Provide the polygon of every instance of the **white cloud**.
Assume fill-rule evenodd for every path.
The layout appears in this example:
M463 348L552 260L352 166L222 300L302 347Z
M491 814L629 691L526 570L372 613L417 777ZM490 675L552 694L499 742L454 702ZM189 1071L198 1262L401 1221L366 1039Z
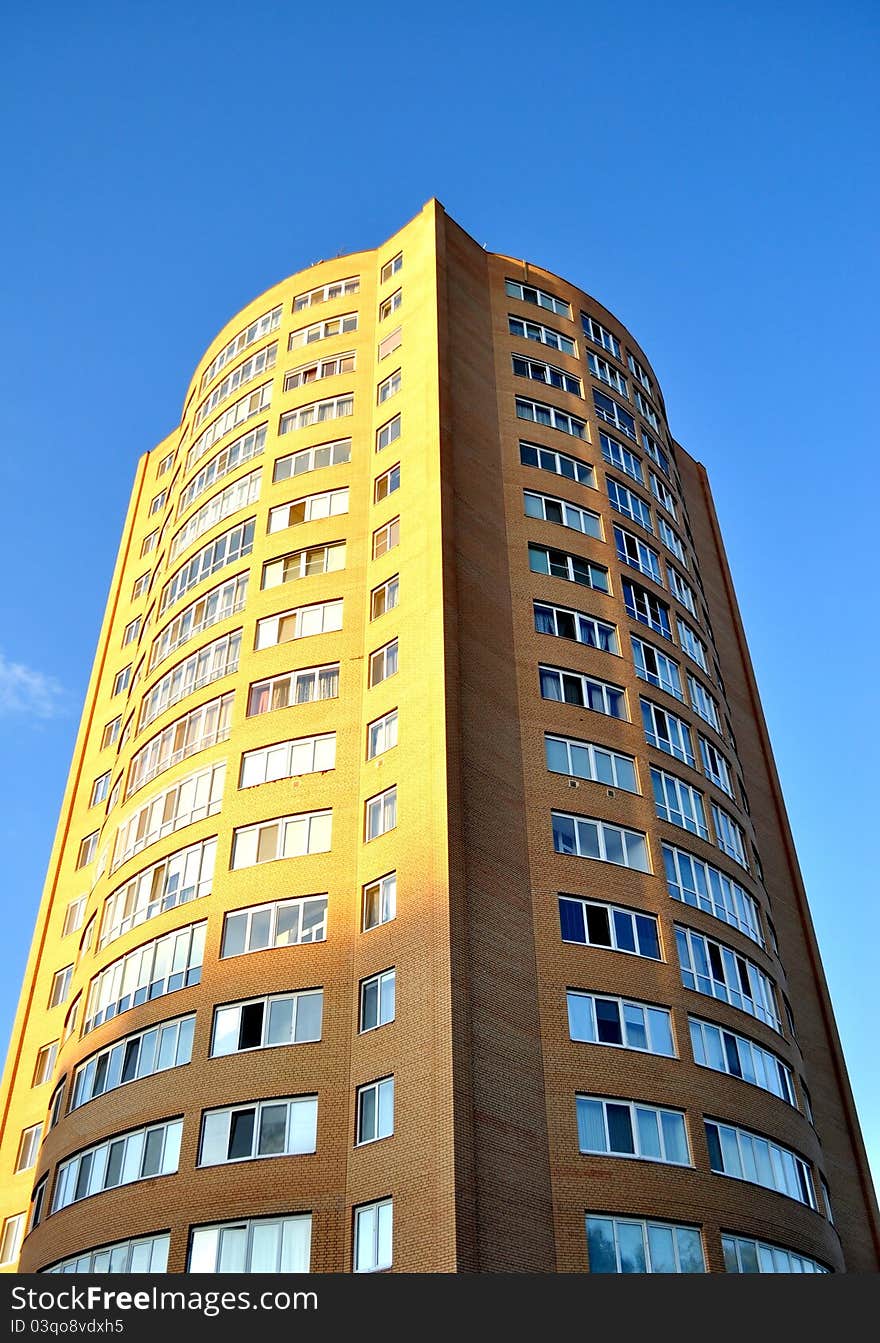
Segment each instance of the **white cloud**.
M40 719L52 718L64 712L66 695L64 688L55 678L21 664L9 661L0 651L0 716L20 714Z

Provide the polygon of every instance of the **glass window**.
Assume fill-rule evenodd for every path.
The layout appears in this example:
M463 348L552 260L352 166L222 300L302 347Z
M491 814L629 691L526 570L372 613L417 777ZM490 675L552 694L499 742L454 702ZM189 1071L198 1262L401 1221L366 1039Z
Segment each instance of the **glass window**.
M704 1273L706 1269L701 1235L698 1228L671 1223L663 1223L588 1214L586 1220L587 1241L590 1273Z
M390 1268L392 1264L392 1199L388 1199L361 1206L354 1210L354 1272L372 1272Z
M650 873L646 836L642 832L626 829L599 820L553 811L551 815L555 852L563 854L574 854L581 857L604 861Z
M558 668L543 665L539 666L539 682L542 698L562 702L584 708L619 719L627 720L625 693L623 689L595 678Z
M356 1097L356 1145L364 1145L393 1135L394 1081L393 1076L358 1087Z
M520 445L520 458L521 464L543 470L589 487L595 487L595 473L593 467L569 455L521 440Z
M684 1113L674 1110L662 1109L642 1103L607 1099L579 1095L575 1098L579 1148L582 1153L638 1157L670 1164L691 1165Z
M394 919L396 915L396 904L397 882L396 873L392 872L364 886L362 894L363 922L363 931L367 931L375 927Z
M676 1057L671 1028L671 1014L669 1010L640 1002L573 990L567 992L567 1001L570 1037L574 1041L627 1048L669 1057Z
M395 971L393 968L361 981L360 990L359 1029L361 1033L375 1029L394 1020L396 983Z

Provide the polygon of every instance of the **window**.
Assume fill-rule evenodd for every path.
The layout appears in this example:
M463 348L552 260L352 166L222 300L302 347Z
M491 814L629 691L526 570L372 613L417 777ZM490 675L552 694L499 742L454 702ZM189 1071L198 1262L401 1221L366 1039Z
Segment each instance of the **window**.
M647 392L652 396L654 395L651 379L639 361L629 351L627 354L627 362L630 369L637 378Z
M42 1130L42 1123L24 1129L21 1133L17 1154L14 1166L14 1173L17 1174L31 1169L35 1166L39 1149Z
M642 441L644 448L648 455L663 472L671 479L671 470L669 460L666 454L653 437L642 429Z
M691 705L695 712L701 717L720 734L720 722L717 704L713 697L691 674L687 672L687 681Z
M681 1111L664 1109L641 1103L577 1095L576 1110L579 1150L583 1154L641 1158L669 1164L691 1165L684 1115Z
M65 913L61 936L65 937L79 930L83 923L86 905L87 897L82 896L68 903Z
M134 584L132 590L132 601L137 600L146 593L149 587L151 576L151 571L148 571L137 579Z
M159 530L154 528L142 541L139 554L144 557L155 549L158 542Z
M216 1057L263 1048L313 1042L321 1040L323 1007L323 989L278 994L215 1008L210 1055Z
M573 1041L633 1049L669 1057L676 1057L671 1028L671 1015L670 1010L635 1001L571 990L566 994L570 1037Z
M349 490L347 486L341 489L312 494L270 509L268 520L268 533L272 534L290 527L314 520L346 514L349 507Z
M145 696L142 702L138 725L138 731L149 725L163 712L194 692L236 671L238 667L242 631L239 629L214 641L195 652L164 675Z
M555 811L551 813L554 847L557 853L578 856L607 862L650 873L646 837L643 833L627 829L594 819Z
M374 620L398 605L399 589L399 576L395 575L384 583L371 591L371 598L370 619Z
M206 921L185 926L139 946L105 967L90 983L83 1034L122 1013L146 1002L200 982Z
M252 684L249 691L247 715L252 716L319 700L337 698L339 691L339 663L319 667L305 668Z
M590 487L595 487L595 472L591 466L568 455L520 440L520 460L522 464L549 471L555 474Z
M225 778L225 761L220 761L183 778L147 800L118 827L114 847L111 871L115 871L121 864L159 839L205 817L216 814L220 809ZM147 885L152 885L154 878L152 874Z
M734 797L729 767L726 760L706 738L699 734L698 738L701 756L705 773L707 777L730 797Z
M213 837L173 853L132 877L105 899L98 946L102 947L119 936L142 923L184 903L211 895L217 840Z
M570 319L572 314L570 304L536 287L521 283L507 278L505 282L506 296L529 303Z
M687 564L683 543L677 533L669 525L663 517L658 515L658 531L662 541L683 565ZM679 597L693 614L696 610L693 592L679 575L675 575L680 587L690 595ZM676 592L676 583L671 583L672 589Z
M0 1237L0 1265L8 1265L13 1263L17 1260L23 1235L25 1220L25 1213L20 1213L8 1217L4 1220Z
M819 1211L808 1163L789 1149L745 1129L708 1120L704 1121L709 1152L710 1168L715 1172L771 1189Z
M377 387L377 403L381 404L388 400L400 390L402 380L401 369L397 370L379 383Z
M631 451L601 431L599 435L602 454L604 461L622 471L640 484L644 484L641 462Z
M573 340L552 328L547 327L542 324L523 320L509 314L508 321L509 334L524 339L532 340L569 355L576 356L576 346Z
M239 788L247 788L278 780L300 777L305 775L334 769L336 754L336 733L330 733L285 741L243 753L241 760Z
M261 588L264 590L309 576L340 571L344 569L346 556L346 543L341 542L305 548L265 563L263 567Z
M678 664L656 648L631 634L631 642L636 673L642 679L680 700L684 700Z
M73 965L71 964L55 972L51 982L50 993L47 1006L50 1009L64 1003L68 997L73 973Z
M592 375L614 389L626 399L630 399L626 378L606 360L588 351L587 356L587 364Z
M216 1110L207 1110L203 1114L198 1166L203 1167L253 1159L312 1153L316 1147L317 1103L316 1095L260 1101L249 1105Z
M649 472L651 492L661 505L673 518L677 521L677 510L674 498L667 486L658 478L654 472Z
M689 725L677 716L645 699L640 699L643 723L646 739L650 745L671 755L691 767L696 768Z
M584 334L593 342L609 352L617 359L621 359L621 352L619 343L616 337L600 323L581 311L581 321Z
M266 862L330 851L332 835L332 811L328 809L323 811L305 812L234 829L230 869L235 870L251 867Z
M377 431L376 444L376 451L382 451L399 438L401 433L401 415L397 414Z
M367 1032L389 1023L395 1019L395 969L391 969L360 981L359 1033Z
M396 915L396 904L397 882L396 873L392 872L364 886L362 893L362 905L363 913L362 926L364 932L382 924L392 921Z
M194 441L187 454L185 470L187 471L209 451L219 439L228 432L258 415L271 404L272 382L268 381L258 388L247 393L231 405L206 427Z
M40 1271L45 1273L58 1274L106 1274L151 1273L160 1274L166 1272L170 1240L169 1234L165 1234L113 1243L55 1263L52 1267Z
M293 303L293 312L297 312L312 306L347 295L359 293L359 277L355 276L327 284L296 296Z
M402 306L402 289L399 288L392 294L380 303L378 313L380 323L384 321Z
M625 608L630 616L671 641L672 636L668 605L653 594L624 577L622 581L622 586Z
M377 353L378 361L381 361L389 356L402 346L402 329L399 325L396 329L388 333L379 343Z
M173 451L167 454L159 461L157 469L157 478L166 473L172 466L175 456L175 452Z
M646 503L626 486L619 483L606 475L606 483L609 500L613 508L617 511L643 527L649 532L653 532L653 528L650 509Z
M354 351L348 351L323 359L314 361L289 371L285 374L283 388L285 392L290 391L328 377L335 376L354 371L356 364L356 356Z
M698 835L702 838L709 839L701 793L679 779L653 766L650 771L655 804L658 817Z
M127 1036L89 1058L76 1069L70 1104L71 1111L96 1098L131 1082L187 1064L191 1061L195 1016L191 1015L155 1025L145 1031Z
M540 382L568 392L573 395L582 397L581 379L553 365L514 354L512 358L512 368L515 375Z
M58 1046L58 1041L40 1047L37 1053L31 1086L36 1087L45 1084L51 1079L54 1069Z
M797 1108L797 1103L792 1072L776 1055L743 1036L695 1017L688 1018L694 1060L700 1065L740 1079L767 1091Z
M625 692L618 687L583 674L541 665L539 669L539 679L542 698L579 706L623 720L627 720Z
M377 559L399 544L400 534L400 520L399 515L373 532L372 541L372 558Z
M176 616L153 642L149 664L150 672L179 647L204 629L239 612L244 607L248 585L248 573L227 580L198 599Z
M562 941L605 948L656 960L662 960L657 920L655 916L630 910L617 906L573 896L559 894L559 909Z
M635 418L627 412L611 398L593 388L594 411L599 419L611 425L631 439L636 442Z
M393 1077L389 1077L358 1087L356 1097L356 1145L364 1145L393 1135L394 1081Z
M702 1273L706 1272L701 1235L698 1228L674 1224L589 1214L586 1221L590 1273Z
M126 799L159 774L192 755L227 739L229 733L234 692L230 692L191 710L170 724L142 747L132 758L125 793Z
M380 1271L392 1267L392 1199L387 1199L380 1202L364 1205L355 1209L354 1218L354 1235L353 1272L359 1273Z
M43 1218L48 1187L48 1176L46 1174L34 1188L31 1197L31 1206L29 1227L31 1231L39 1225Z
M192 1229L187 1265L187 1273L307 1273L310 1267L311 1214L289 1216L222 1223Z
M749 866L746 854L744 836L742 830L735 820L726 812L713 802L710 807L716 836L716 843L720 849L747 870Z
M543 520L564 526L597 539L602 539L602 526L600 516L592 511L580 508L561 499L529 491L524 491L525 516Z
M549 405L517 397L515 402L517 417L546 427L553 428L584 441L588 438L585 422Z
M834 1220L830 1196L830 1190L826 1180L820 1173L819 1180L821 1186L824 1206L825 1215L833 1227Z
M273 469L273 483L278 483L284 480L334 465L348 463L351 459L351 438L346 438L304 449L277 459Z
M585 741L545 734L545 749L548 770L574 778L589 780L635 793L639 793L634 758Z
M365 842L369 842L397 827L397 790L396 785L367 800L365 807Z
M340 396L313 402L282 414L279 424L279 434L285 434L306 427L353 415L354 399L353 394L345 394Z
M116 674L113 682L112 695L115 696L126 690L130 682L132 666L129 664Z
M149 515L151 516L160 511L164 505L167 498L168 493L167 489L163 489L160 493L155 496L151 502L149 509Z
M136 640L140 629L141 621L141 617L137 617L126 626L123 634L122 645L124 648Z
M377 504L392 493L397 491L400 486L400 465L399 462L374 480L373 502Z
M676 926L676 939L683 983L685 987L728 1003L760 1020L781 1034L781 1025L776 1004L775 986L754 963L726 946L691 929Z
M529 555L529 567L532 572L553 576L607 593L610 592L607 569L578 556L555 549L529 543L528 549Z
M703 911L733 926L760 945L764 943L757 903L737 882L713 866L677 847L664 842L662 846L668 893L672 898Z
M89 806L92 807L104 801L107 797L109 792L111 772L109 770L94 780L90 796Z
M819 1262L799 1253L760 1241L723 1233L722 1242L726 1273L801 1273L826 1274L830 1271Z
M48 1108L47 1131L51 1131L57 1124L62 1116L66 1082L66 1077L63 1077L53 1091Z
M692 589L670 563L666 564L670 589L673 594L693 615L696 611L695 597Z
M703 668L704 672L708 672L708 661L703 640L697 637L689 624L685 624L684 620L676 620L678 631L678 640L689 658L693 658L697 665Z
M616 627L584 613L536 601L533 606L536 632L574 640L594 648L614 654L619 653Z
M199 507L173 537L170 545L168 558L169 562L174 561L179 554L213 527L236 512L256 501L260 492L261 469L257 469L229 484Z
M397 745L398 741L398 709L394 709L382 717L369 724L367 738L367 759L372 759Z
M398 672L398 640L395 639L369 655L368 686L374 687Z
M653 409L640 390L636 388L634 392L635 400L637 406L641 414L645 418L655 431L659 431L659 421L657 416Z
M69 1007L65 1017L62 1033L62 1045L66 1042L75 1031L77 1026L81 996L79 993Z
M53 1194L52 1207L53 1212L106 1190L156 1176L177 1173L183 1120L177 1119L128 1132L83 1151L59 1165Z
M160 615L192 588L220 569L249 555L253 548L255 522L253 518L226 531L203 547L173 575L163 588L159 605Z
M385 283L401 270L403 265L403 253L401 252L383 265L380 272L380 283Z
M214 358L202 377L201 386L205 387L225 365L239 353L257 340L275 331L280 324L283 306L279 305L270 311L264 314L239 332L228 342Z
M325 893L247 907L225 914L220 957L227 958L264 950L321 942L326 939L328 897Z
M255 649L259 650L302 638L341 630L343 617L343 601L338 599L328 602L316 603L292 609L256 621Z
M311 325L297 329L290 333L288 340L288 347L289 351L309 345L325 339L358 331L358 315L355 311L335 318L323 320Z
M634 568L657 583L662 585L659 554L633 534L615 525L613 529L617 555L621 562Z

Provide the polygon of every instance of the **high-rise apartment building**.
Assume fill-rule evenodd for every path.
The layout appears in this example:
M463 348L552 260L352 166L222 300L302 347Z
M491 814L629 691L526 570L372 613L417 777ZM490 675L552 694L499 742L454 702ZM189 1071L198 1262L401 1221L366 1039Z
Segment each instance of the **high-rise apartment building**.
M479 247L432 201L382 248L318 263L263 294L227 324L196 367L178 428L139 463L16 1020L3 1091L2 1262L25 1271L849 1271L878 1269L877 1206L705 469L671 438L661 388L646 353L608 309L558 275Z

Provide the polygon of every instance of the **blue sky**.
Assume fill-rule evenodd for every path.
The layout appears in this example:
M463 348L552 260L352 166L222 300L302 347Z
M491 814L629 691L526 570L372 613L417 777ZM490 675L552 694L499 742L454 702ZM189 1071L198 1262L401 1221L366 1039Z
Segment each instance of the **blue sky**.
M190 372L219 326L261 289L319 258L378 244L434 194L480 243L546 265L593 292L632 328L659 372L675 434L709 469L867 1143L880 1172L880 1075L876 1067L876 951L880 938L877 868L867 846L877 809L875 554L878 264L877 78L880 13L873 3L598 3L541 10L519 2L443 6L427 19L411 4L373 8L340 1L330 12L285 4L51 3L37 0L6 13L0 70L3 164L0 484L6 554L17 557L0 594L0 829L4 853L6 974L0 987L0 1034L11 1023L136 460L175 425Z

